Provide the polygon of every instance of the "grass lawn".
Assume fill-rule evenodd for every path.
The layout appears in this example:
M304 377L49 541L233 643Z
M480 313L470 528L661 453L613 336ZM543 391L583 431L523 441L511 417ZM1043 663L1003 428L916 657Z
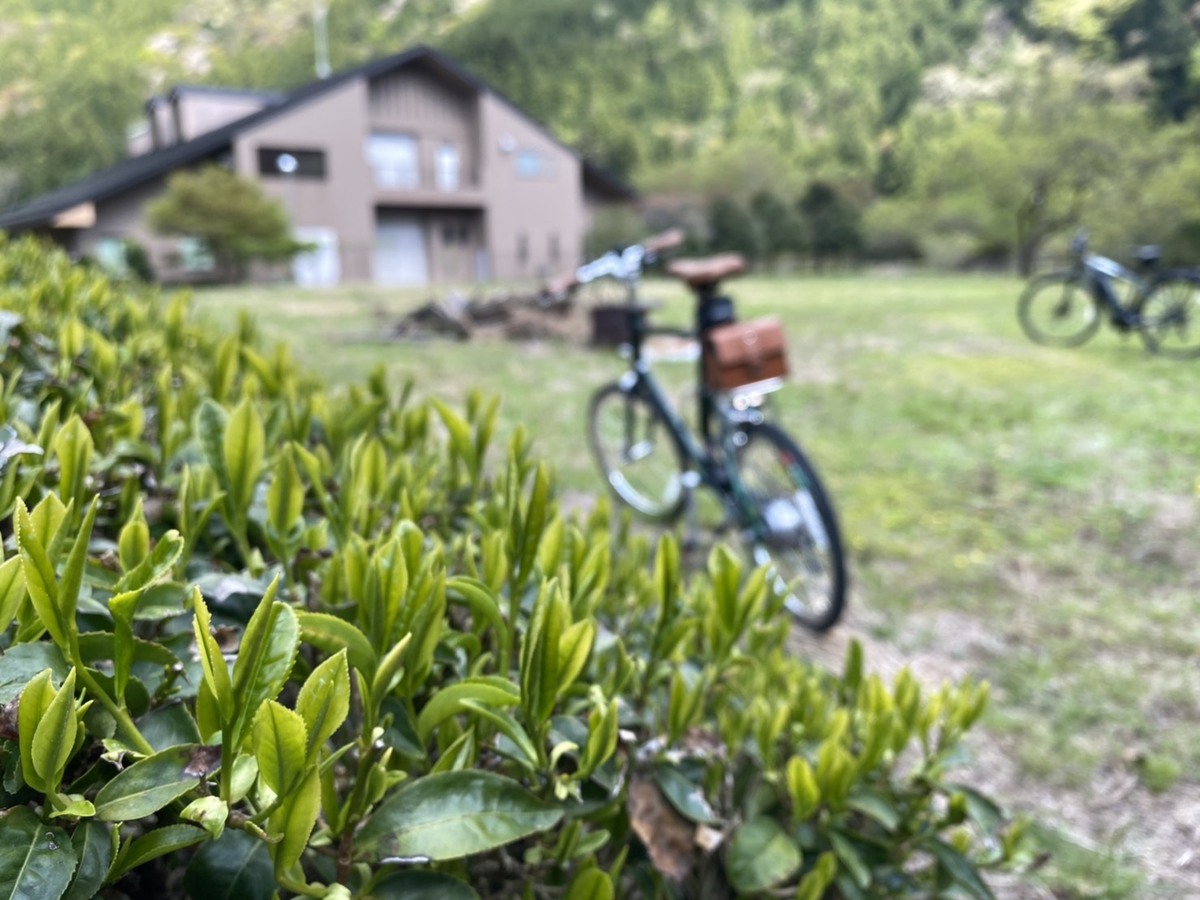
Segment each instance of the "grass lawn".
M777 312L788 326L794 381L777 399L774 417L810 452L835 500L851 552L852 613L841 632L861 635L871 656L908 663L927 679L972 675L990 680L995 694L973 772L1010 805L1043 810L1072 837L1039 878L1069 897L1200 896L1200 861L1184 857L1200 837L1200 666L1200 576L1197 525L1200 520L1200 364L1159 359L1107 328L1083 348L1064 350L1032 346L1016 325L1016 279L916 276L747 279L732 285L743 317ZM378 340L397 313L423 298L370 288L304 291L289 288L245 288L197 293L196 306L222 323L246 307L269 340L286 341L297 356L336 382L357 378L382 362L398 385L411 377L420 391L455 401L477 386L503 395L503 426L525 425L558 471L560 488L583 495L599 489L583 436L587 394L621 370L616 356L562 343L390 343ZM682 288L652 281L644 293L662 301L663 318L685 323L690 304ZM1027 884L1011 896L1050 896ZM689 372L678 364L663 364L681 382ZM799 645L822 653L817 641Z

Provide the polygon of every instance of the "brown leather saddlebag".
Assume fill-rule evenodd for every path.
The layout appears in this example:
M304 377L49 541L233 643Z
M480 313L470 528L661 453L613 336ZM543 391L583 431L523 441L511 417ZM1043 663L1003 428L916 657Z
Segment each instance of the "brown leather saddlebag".
M774 317L765 317L749 321L732 323L711 329L705 336L705 375L709 387L717 390L728 391L770 380L783 378L789 373L784 333L780 320Z

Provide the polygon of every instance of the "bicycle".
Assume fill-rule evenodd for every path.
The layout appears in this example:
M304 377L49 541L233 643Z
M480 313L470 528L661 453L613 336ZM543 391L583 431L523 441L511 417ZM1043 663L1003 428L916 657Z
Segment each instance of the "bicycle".
M817 472L795 441L780 427L765 420L765 397L783 385L782 377L770 377L729 390L714 387L706 372L715 352L709 339L719 334L718 329L735 322L733 300L718 292L721 282L745 271L745 260L735 254L669 263L667 273L685 282L697 298L694 330L650 326L649 309L638 300L638 285L644 267L657 261L662 252L682 242L682 233L670 232L589 262L556 287L564 291L606 276L623 283L627 304L629 368L620 378L597 389L588 403L589 447L608 485L618 499L649 520L665 524L677 520L686 509L693 509L692 494L700 486L712 490L720 500L726 526L736 527L756 565L768 566L768 584L798 623L820 633L836 624L845 606L846 572L836 514ZM646 338L655 335L700 340L697 430L689 428L652 371L643 345Z
M1079 234L1071 243L1072 267L1032 279L1018 301L1018 319L1026 335L1037 344L1068 347L1082 345L1096 333L1106 312L1114 328L1121 332L1137 331L1148 351L1173 358L1193 358L1200 355L1200 272L1188 269L1156 269L1161 256L1159 247L1147 246L1137 249L1138 273L1109 258L1087 252L1087 235Z

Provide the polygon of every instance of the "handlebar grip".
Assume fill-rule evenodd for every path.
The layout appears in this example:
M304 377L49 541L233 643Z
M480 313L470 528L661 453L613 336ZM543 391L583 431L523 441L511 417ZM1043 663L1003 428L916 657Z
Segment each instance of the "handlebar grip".
M686 234L682 229L674 228L651 237L645 240L642 245L647 252L654 253L659 253L682 245L686 239Z

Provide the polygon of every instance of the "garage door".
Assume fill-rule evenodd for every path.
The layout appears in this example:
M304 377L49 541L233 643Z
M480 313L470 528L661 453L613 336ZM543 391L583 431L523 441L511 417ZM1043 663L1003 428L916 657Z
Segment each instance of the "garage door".
M428 261L423 224L415 217L381 215L377 223L374 263L374 279L376 283L391 285L423 285L428 283Z

